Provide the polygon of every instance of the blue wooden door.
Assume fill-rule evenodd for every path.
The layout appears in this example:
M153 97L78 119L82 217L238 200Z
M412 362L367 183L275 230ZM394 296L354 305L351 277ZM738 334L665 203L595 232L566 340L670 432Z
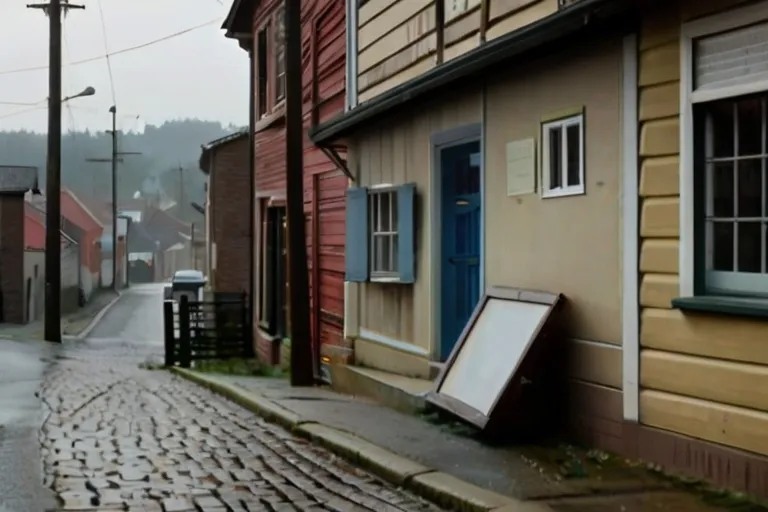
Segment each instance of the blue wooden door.
M450 354L479 299L480 294L481 223L480 142L474 141L443 149L440 154L442 209L441 246L442 250L441 273L441 359L445 360Z

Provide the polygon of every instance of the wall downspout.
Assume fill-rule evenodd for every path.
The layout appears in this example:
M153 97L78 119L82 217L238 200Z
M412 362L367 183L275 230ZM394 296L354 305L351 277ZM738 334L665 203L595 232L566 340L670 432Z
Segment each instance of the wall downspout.
M255 161L255 138L254 129L256 121L255 107L256 107L255 99L256 87L255 55L253 41L250 41L249 48L249 63L250 67L249 78L249 131L248 135L249 157L249 182L250 190L248 206L249 210L249 235L251 242L249 245L249 273L250 291L248 301L248 305L251 317L251 324L253 324L255 317L255 294L256 290L255 279L255 243L256 239L255 226Z

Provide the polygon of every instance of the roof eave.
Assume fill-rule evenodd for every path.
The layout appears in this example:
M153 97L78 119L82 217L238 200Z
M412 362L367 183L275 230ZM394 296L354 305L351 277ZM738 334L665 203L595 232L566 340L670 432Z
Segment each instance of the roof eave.
M526 27L504 35L429 71L335 118L309 129L309 138L317 145L326 145L347 136L362 123L391 112L395 109L455 82L473 75L485 72L501 62L526 53L538 47L575 34L591 22L593 15L603 20L627 13L634 4L634 0L580 0L580 1Z
M235 0L230 9L221 28L226 31L225 37L233 39L241 40L245 37L252 37L252 29L250 22L246 23L251 17L246 15L252 13L259 0Z

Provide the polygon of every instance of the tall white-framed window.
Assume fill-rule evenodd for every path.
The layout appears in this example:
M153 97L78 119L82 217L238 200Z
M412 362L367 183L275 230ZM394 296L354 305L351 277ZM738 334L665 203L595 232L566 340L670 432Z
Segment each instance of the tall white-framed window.
M542 197L547 198L585 194L584 123L584 115L580 114L548 122L542 124L541 142L542 154Z
M397 275L398 269L398 222L397 189L390 188L379 190L371 189L368 196L369 206L368 205L370 226L369 230L370 236L370 272L372 278L389 278Z
M684 25L681 52L682 78L681 101L681 206L680 275L682 296L722 296L768 298L768 1Z

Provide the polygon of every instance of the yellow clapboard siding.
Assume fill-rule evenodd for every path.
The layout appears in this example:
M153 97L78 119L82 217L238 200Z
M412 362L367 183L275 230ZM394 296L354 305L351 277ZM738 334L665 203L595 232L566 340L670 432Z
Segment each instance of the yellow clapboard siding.
M675 197L666 197L662 198L647 198L642 201L641 220L641 225L640 229L642 237L668 238L675 238L679 237L679 198Z
M640 145L640 155L644 157L657 156L669 156L679 154L679 117L673 117L664 119L651 121L643 123L641 128Z
M434 53L437 47L437 36L434 32L384 61L358 77L358 85L360 92L395 75L401 71L410 67L415 63Z
M444 30L444 44L447 46L458 42L479 31L480 27L481 14L479 8L475 8L469 10L462 16L445 25Z
M661 46L679 41L680 35L680 18L677 9L670 9L664 2L654 7L648 5L640 27L639 47L640 51L646 51Z
M639 189L641 197L660 196L668 196L679 195L679 156L663 157L647 158L642 162Z
M666 351L720 359L768 365L768 322L718 315L692 314L687 315L676 309L668 310L647 308L642 311L641 320L641 343L643 347Z
M512 15L492 21L490 28L486 31L486 40L489 41L503 35L519 29L554 13L558 11L557 0L540 0L529 5L522 10L516 11ZM492 13L494 3L492 0L491 5ZM522 2L524 5L528 2Z
M404 83L424 73L435 66L434 59L425 58L406 69L382 82L379 83L359 93L359 99L361 103L369 100L388 90Z
M678 41L673 41L664 45L646 50L640 53L639 64L639 86L648 86L677 81L680 79L680 50Z
M401 50L435 30L435 7L431 6L413 17L358 54L358 73L362 73L397 53Z
M455 4L457 7L455 10L451 8L454 4L451 0L442 0L446 3L445 10L445 19L446 25L455 19L460 17L471 11L478 9L481 3L481 0L465 0L467 4Z
M445 48L443 54L443 62L446 62L452 59L460 56L476 48L479 44L478 36L474 35Z
M640 302L643 307L666 308L672 308L671 300L679 296L679 279L677 275L673 274L645 274L642 278L640 290Z
M716 443L761 454L768 455L768 414L753 410L710 402L657 391L646 391L640 393L640 422L646 425L675 432Z
M370 0L359 8L358 17L358 27L362 27L374 18L401 0Z
M639 119L643 121L680 115L680 99L679 82L675 81L659 85L651 86L643 88L640 92L639 103Z
M399 26L430 5L434 3L434 0L400 0L364 26L361 27L358 32L358 39L359 51L366 49L375 42Z
M641 357L641 384L643 388L668 392L730 405L746 407L768 412L768 366L739 363L651 350L643 350Z
M640 268L641 272L676 274L679 272L679 241L675 239L646 239L642 242L640 258Z
M568 345L568 377L589 383L598 384L618 389L622 388L622 347L579 340L569 340Z
M542 0L489 0L489 21L492 23L501 18L505 17L511 13L518 11Z

